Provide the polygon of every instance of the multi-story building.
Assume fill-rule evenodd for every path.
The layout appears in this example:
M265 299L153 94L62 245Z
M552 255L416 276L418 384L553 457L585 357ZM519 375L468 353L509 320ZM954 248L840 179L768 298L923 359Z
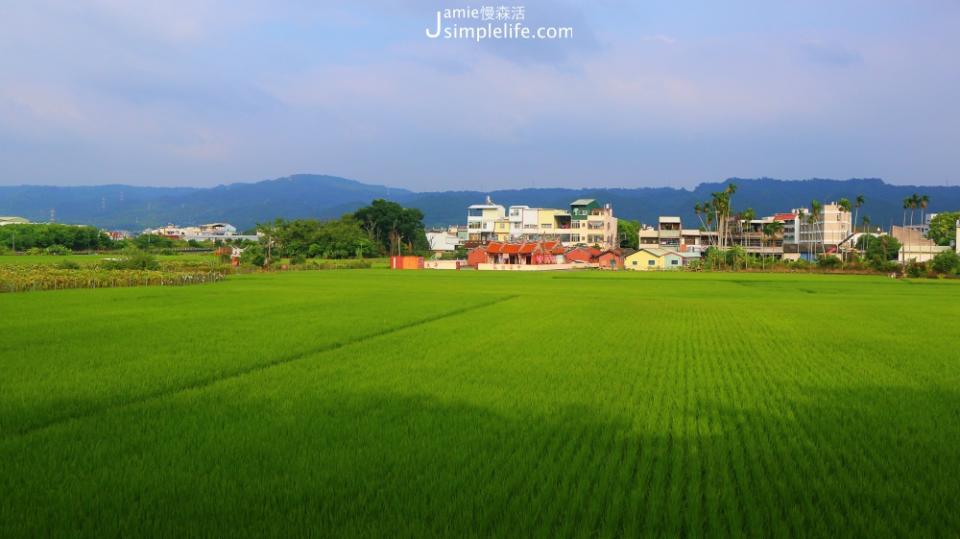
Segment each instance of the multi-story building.
M680 252L700 253L716 243L716 232L696 229L683 229L681 218L676 216L661 216L656 227L644 226L639 232L639 248L644 249L665 249Z
M495 225L498 220L502 220L505 216L505 209L502 205L494 204L489 195L483 204L475 204L468 207L467 224L468 240L481 242L494 241L498 239L495 229Z
M794 233L796 218L795 214L778 214L743 222L733 218L729 221L726 245L742 247L749 254L779 257L783 255L783 244L785 235ZM681 218L674 216L661 216L656 227L645 226L639 232L639 248L671 250L680 253L701 253L711 246L718 245L718 232L683 228ZM784 222L783 232L772 237L765 235L765 226L775 221Z
M566 246L585 245L597 245L603 248L613 248L619 245L617 234L617 221L610 206L600 206L594 199L583 199L572 202L569 210L550 208L536 208L524 205L514 205L505 210L502 206L494 204L488 197L486 204L471 205L468 209L468 224L469 240L478 242L497 241L533 242L538 241L560 241Z
M810 211L806 208L802 208L791 210L795 216L791 223L789 237L785 226L783 250L785 257L794 259L799 258L813 259L820 254L840 253L845 250L852 248L851 241L854 235L851 212L841 209L836 203L832 202L823 206L821 214L814 220L810 220Z

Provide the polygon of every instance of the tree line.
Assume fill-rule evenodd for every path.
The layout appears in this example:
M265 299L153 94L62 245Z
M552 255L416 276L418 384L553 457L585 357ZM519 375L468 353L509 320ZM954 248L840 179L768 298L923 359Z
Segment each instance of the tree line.
M371 204L333 220L301 219L289 220L277 219L272 222L259 224L256 229L263 235L260 244L248 246L244 252L244 259L255 265L267 265L278 258L289 258L295 262L311 258L334 259L377 257L393 255L423 255L430 252L423 222L424 214L417 208L404 208L400 204L382 199L376 199Z
M110 237L102 231L92 226L76 226L63 224L51 223L49 224L10 224L0 227L0 249L15 251L26 251L32 249L52 249L78 251L108 249L113 247L113 243Z

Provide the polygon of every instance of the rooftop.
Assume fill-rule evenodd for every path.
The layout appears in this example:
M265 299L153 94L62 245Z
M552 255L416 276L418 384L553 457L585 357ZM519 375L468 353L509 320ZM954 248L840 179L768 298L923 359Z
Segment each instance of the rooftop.
M569 204L572 206L583 206L588 205L592 203L595 203L595 199L578 199Z

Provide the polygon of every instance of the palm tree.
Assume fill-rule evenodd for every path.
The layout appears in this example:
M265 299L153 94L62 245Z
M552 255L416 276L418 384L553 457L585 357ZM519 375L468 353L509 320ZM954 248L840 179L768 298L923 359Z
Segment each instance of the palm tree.
M903 200L902 209L903 207L902 225L905 229L906 225L906 210L910 208L911 204L911 197L908 197Z
M715 226L715 210L710 202L703 202L703 211L706 231L710 232ZM716 240L715 235L709 235L709 246L716 246Z
M920 196L916 193L914 193L904 201L906 207L910 209L910 226L912 229L914 222L914 212L917 208L921 207L922 199L925 198Z
M921 225L925 224L925 210L927 209L929 202L929 195L922 195L918 200L918 205L921 210Z
M851 210L851 205L850 201L846 198L842 198L838 201L837 205L840 209L849 214ZM840 243L844 242L849 236L843 237L838 240L837 248L838 252L841 256L841 266L845 260L845 256L844 251L842 251Z
M815 236L814 250L816 247L816 241L820 243L824 255L825 253L825 246L823 246L823 238L821 237L820 230L821 229L819 220L823 210L823 206L818 200L813 200L811 203L812 212L807 221L812 225L813 225Z
M858 194L855 199L855 212L853 221L854 231L855 232L856 223L858 216L859 210L865 202L865 198L863 194Z
M763 236L768 240L771 241L783 230L783 222L779 221L774 221L765 224L762 229ZM761 252L762 269L765 269L765 257L763 252Z
M739 221L740 225L741 247L743 247L745 255L744 257L745 269L747 269L748 260L746 255L748 246L745 228L750 222L756 218L756 213L752 208L748 208L740 213Z

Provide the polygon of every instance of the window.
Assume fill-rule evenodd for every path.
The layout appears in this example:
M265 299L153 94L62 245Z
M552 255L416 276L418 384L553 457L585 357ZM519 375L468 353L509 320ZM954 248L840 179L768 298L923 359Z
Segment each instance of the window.
M635 265L639 265L638 264L636 260L633 260L632 263L632 265L637 266Z
M671 265L678 265L678 262L680 261L673 259L675 260L671 260Z
M651 260L653 259L649 260L648 261L648 266L654 266L655 264L655 260Z

